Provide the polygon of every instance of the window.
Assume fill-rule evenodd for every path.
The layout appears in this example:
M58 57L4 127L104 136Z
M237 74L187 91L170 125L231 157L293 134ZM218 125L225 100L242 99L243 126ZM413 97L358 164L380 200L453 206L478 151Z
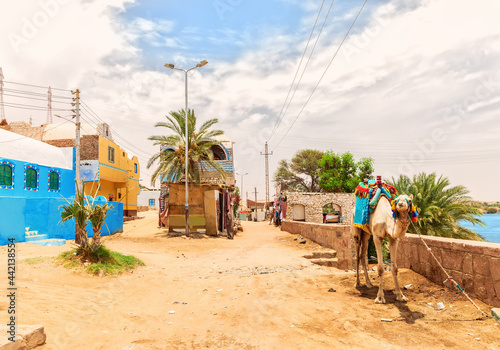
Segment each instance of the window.
M51 171L49 175L49 190L53 190L55 191L59 190L59 174L55 171Z
M137 163L134 163L135 174L136 173L138 173L138 167Z
M32 166L27 166L25 172L25 188L31 190L37 190L38 188L38 172L36 168Z
M114 148L108 146L108 160L109 162L114 163L115 159L114 154Z
M12 168L10 165L6 164L1 164L0 167L0 186L12 186Z
M154 206L155 204L155 199L149 199L149 206Z

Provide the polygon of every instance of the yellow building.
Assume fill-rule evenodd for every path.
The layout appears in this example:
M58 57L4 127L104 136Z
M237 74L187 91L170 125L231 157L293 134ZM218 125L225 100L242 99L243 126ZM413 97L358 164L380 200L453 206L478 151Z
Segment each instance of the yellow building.
M95 162L89 162L82 159L81 164L81 173L84 180L84 185L85 193L95 192L96 185L98 188L97 194L105 197L109 200L122 202L124 206L124 216L137 216L137 197L140 191L139 187L140 165L136 156L129 158L126 152L122 149L117 144L110 140L98 135L98 159L91 159ZM84 145L81 146L83 151Z

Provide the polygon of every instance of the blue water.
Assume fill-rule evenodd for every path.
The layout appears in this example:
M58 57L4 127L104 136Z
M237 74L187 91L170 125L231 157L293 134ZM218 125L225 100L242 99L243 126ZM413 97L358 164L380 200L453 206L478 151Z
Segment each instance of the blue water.
M488 226L482 227L477 225L475 226L471 224L471 223L467 221L461 222L461 226L471 229L477 233L483 236L487 241L496 243L500 243L500 214L484 214L480 219Z

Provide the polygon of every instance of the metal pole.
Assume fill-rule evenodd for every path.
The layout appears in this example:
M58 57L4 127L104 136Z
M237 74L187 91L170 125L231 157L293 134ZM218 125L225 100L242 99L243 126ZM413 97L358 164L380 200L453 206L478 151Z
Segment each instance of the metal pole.
M257 221L258 214L257 211L257 191L255 186L255 216L254 221Z
M188 125L189 121L188 116L188 75L186 70L185 73L185 221L186 221L185 225L185 229L186 235L189 235L189 197L188 190L189 192L188 183L188 148L189 144L188 139Z
M266 187L266 205L265 203L266 209L266 217L268 213L268 208L267 208L269 201L269 174L268 157L269 155L273 155L273 152L269 153L268 150L268 144L266 141L265 146L265 153L262 153L261 151L261 155L265 155L265 175L266 179L265 183Z
M80 125L81 127L80 118L80 109L79 96L80 92L78 88L76 91L75 106L75 114L76 118L75 123L76 127L75 144L75 162L76 182L77 187L78 185L78 190L82 190L81 186L80 161Z

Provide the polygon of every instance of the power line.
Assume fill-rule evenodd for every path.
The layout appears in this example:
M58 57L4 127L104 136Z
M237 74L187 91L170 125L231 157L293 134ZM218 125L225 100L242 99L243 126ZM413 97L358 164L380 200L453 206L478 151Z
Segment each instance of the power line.
M17 85L28 86L33 87L46 89L49 86L42 86L29 84L16 82L10 81L8 81L4 80L5 83L15 84ZM71 92L71 90L58 88L53 88L51 89L62 91Z
M110 129L115 136L131 147L134 152L142 153L143 155L147 155L149 158L149 153L139 148L135 145L129 142L126 138L122 136L112 128L110 126ZM91 113L96 119L101 121L102 123L106 123L90 108L91 107L82 100L81 99L82 104L86 107L87 111Z
M276 149L281 143L293 126L312 97L317 88L337 55L339 51L349 34L351 30L356 22L364 7L367 1L365 0L363 4L355 18L346 34L340 44L332 58L328 64L325 70L321 76L318 82L312 91L305 103L288 129L283 136L274 149Z
M280 112L278 116L277 120L273 129L270 136L269 135L268 142L278 127L280 123L282 114L287 101L298 73L304 57L308 47L316 26L318 20L322 10L325 0L323 0L314 24L307 42L306 46L304 50L298 66L288 92ZM332 3L333 5L333 0Z

